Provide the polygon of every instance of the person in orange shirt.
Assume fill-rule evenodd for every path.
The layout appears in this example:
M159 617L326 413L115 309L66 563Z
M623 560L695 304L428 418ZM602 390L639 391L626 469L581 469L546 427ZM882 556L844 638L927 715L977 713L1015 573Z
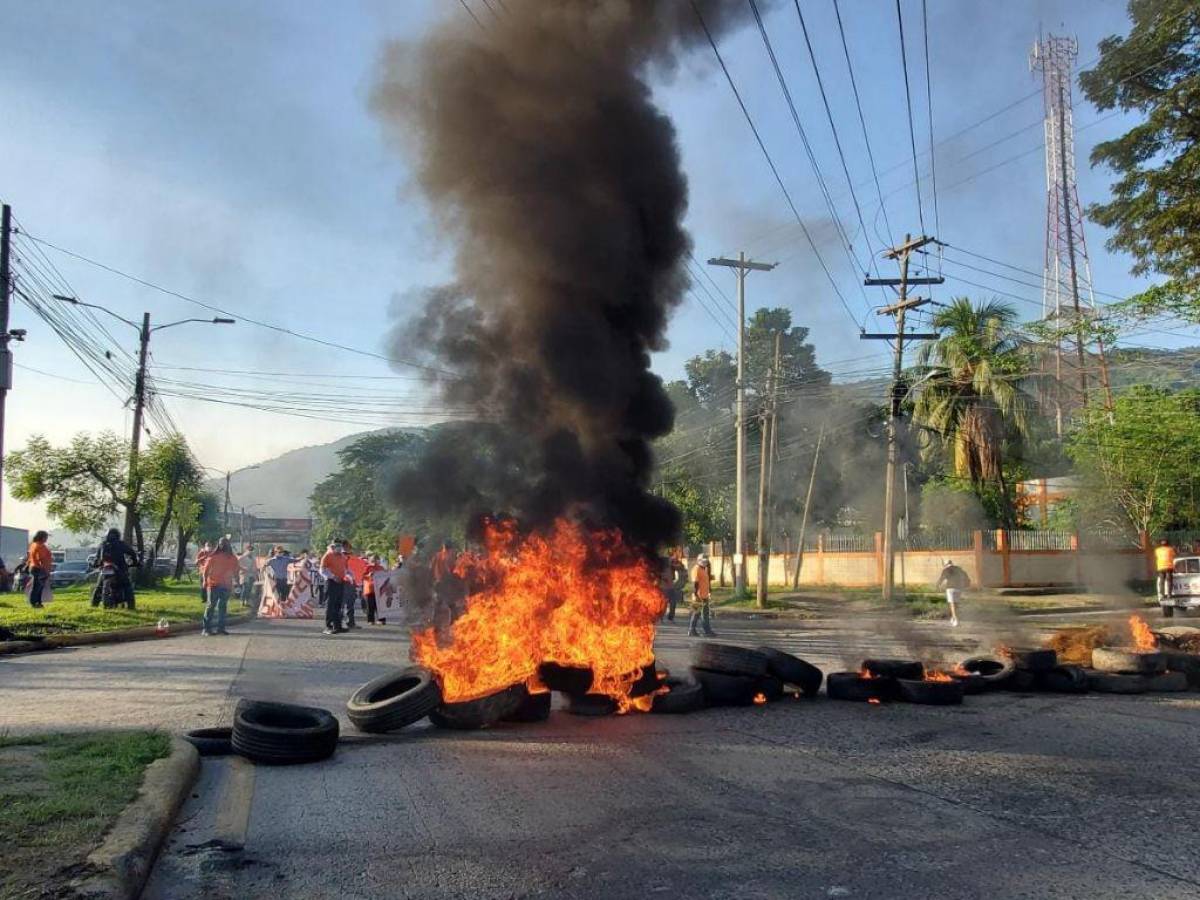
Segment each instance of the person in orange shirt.
M691 604L691 614L689 622L689 636L698 636L697 625L702 625L704 636L716 636L711 626L711 611L710 607L712 574L710 561L706 554L700 553L692 573L693 598Z
M378 554L371 554L367 559L368 564L363 581L363 594L366 605L366 611L368 624L375 625L378 612L377 599L373 578L374 573L385 571L385 567L380 562Z
M320 566L321 574L325 578L326 598L326 625L324 633L330 635L344 633L348 630L342 625L342 609L343 599L347 592L346 583L350 577L343 541L335 540L321 559Z
M43 608L43 597L44 589L53 568L52 556L46 543L49 536L47 531L39 530L35 534L29 547L26 562L32 580L29 597L31 608Z
M202 621L202 632L204 636L224 635L228 634L225 627L228 599L238 576L239 568L239 560L232 550L229 539L222 537L215 550L205 559L201 568L202 576L207 593L207 602Z

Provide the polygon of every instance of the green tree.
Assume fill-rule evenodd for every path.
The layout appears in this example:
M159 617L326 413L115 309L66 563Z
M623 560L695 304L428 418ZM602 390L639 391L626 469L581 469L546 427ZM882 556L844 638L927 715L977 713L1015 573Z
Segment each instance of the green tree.
M192 456L185 438L179 433L152 441L140 459L138 469L142 482L139 504L139 514L148 521L158 525L153 545L153 555L156 560L160 556L172 521L182 500L199 492L203 478L203 473Z
M1127 39L1114 35L1099 42L1100 60L1094 68L1079 75L1082 88L1088 99L1101 110L1118 109L1142 114L1144 120L1120 137L1098 144L1091 153L1091 164L1105 166L1118 175L1110 202L1091 205L1087 213L1094 221L1114 231L1106 246L1133 255L1135 274L1160 273L1168 280L1130 301L1131 308L1145 316L1165 312L1200 322L1200 148L1200 5L1193 0L1130 0L1128 10L1133 25Z
M717 482L697 476L694 470L681 466L666 471L663 475L663 495L674 504L682 516L684 541L690 547L699 547L711 541L725 540L732 534L733 514L733 485L727 481Z
M93 436L79 432L66 447L54 447L41 435L32 436L24 448L7 455L8 477L13 497L24 501L44 501L50 517L72 531L86 533L99 532L130 504L126 489L128 444L112 431Z
M1106 410L1088 409L1069 438L1068 449L1083 483L1079 506L1084 521L1123 526L1153 534L1165 528L1200 526L1200 512L1197 507L1197 491L1200 487L1200 390L1193 389L1177 392L1137 385L1117 398L1111 416Z
M186 562L188 546L192 542L217 541L223 533L222 501L215 493L189 489L180 492L175 504L176 554L174 577L178 579L182 577Z
M940 437L940 443L950 454L950 474L969 480L979 493L987 482L995 483L1006 497L1008 492L1005 482L1005 445L1028 434L1030 402L1020 384L1028 375L1028 367L1016 330L1017 314L1010 305L994 300L977 304L962 296L933 316L933 324L942 336L919 350L916 371L914 420ZM1010 503L1007 525L1013 526Z

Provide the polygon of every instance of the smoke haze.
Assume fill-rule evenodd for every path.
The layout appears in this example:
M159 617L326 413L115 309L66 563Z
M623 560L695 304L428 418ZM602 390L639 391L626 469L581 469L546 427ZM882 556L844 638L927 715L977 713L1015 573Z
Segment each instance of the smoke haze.
M566 513L623 530L628 538L647 547L675 537L680 523L674 507L646 492L652 467L651 440L670 431L675 415L659 378L650 372L650 353L664 348L667 321L688 281L680 266L691 244L681 225L688 200L672 123L652 102L646 75L672 71L678 54L705 37L691 3L672 0L505 0L502 13L478 24L466 16L454 17L419 45L389 45L372 99L373 108L413 157L416 178L444 234L455 246L455 283L429 292L418 318L397 326L391 339L397 355L427 354L447 373L434 381L448 409L490 422L473 451L447 440L432 442L424 463L400 475L397 488L410 504L416 496L471 516L504 510L537 528ZM745 12L741 0L705 0L696 4L715 37Z

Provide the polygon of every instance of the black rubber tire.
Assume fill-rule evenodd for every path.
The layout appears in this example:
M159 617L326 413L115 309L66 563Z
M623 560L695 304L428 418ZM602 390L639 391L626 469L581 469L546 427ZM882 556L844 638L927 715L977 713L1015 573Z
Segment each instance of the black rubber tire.
M1138 694L1146 692L1148 688L1148 679L1142 675L1130 674L1123 674L1098 671L1089 671L1088 676L1088 683L1090 690L1103 693L1126 694Z
M1175 613L1175 606L1162 606L1161 608L1162 616L1165 618L1173 618Z
M498 692L473 700L454 703L443 703L429 713L430 721L440 728L456 730L475 730L487 727L514 713L528 694L524 684L515 684Z
M534 723L548 720L551 710L552 694L548 691L543 691L536 693L530 693L526 689L526 693L520 704L514 712L504 717L501 721L515 723Z
M763 646L756 649L768 659L768 674L787 684L795 685L806 696L815 696L819 693L824 677L822 670L802 659L771 647Z
M1189 678L1184 672L1172 671L1156 675L1147 678L1147 691L1152 692L1181 692L1189 690Z
M428 670L417 666L411 666L384 674L363 685L351 696L346 705L347 715L357 729L370 733L381 733L398 730L425 717L441 703L441 693L437 683Z
M961 682L953 680L945 681L935 681L907 679L897 679L899 700L912 704L945 706L952 705L960 705L963 701L965 687Z
M651 712L659 714L684 714L704 709L706 704L703 688L699 682L689 678L669 676L663 681L668 691L654 696Z
M1015 668L1007 680L1003 683L1004 689L1015 692L1024 693L1030 692L1036 690L1036 673L1023 668Z
M924 677L925 672L923 664L918 661L891 659L865 659L862 664L862 668L877 678L920 680Z
M951 677L962 684L966 695L977 695L988 691L992 688L982 674L975 673L962 674L955 672L950 672Z
M1087 673L1082 667L1070 665L1062 665L1036 675L1036 685L1040 690L1056 693L1079 694L1089 691Z
M339 734L339 721L328 710L276 702L241 700L236 709L231 739L232 749L237 753L258 763L283 765L308 763L326 759L335 752Z
M1035 673L1047 672L1058 665L1056 650L1048 649L1034 649L1030 650L1017 651L1014 660L1015 665L1017 669Z
M754 697L759 691L759 678L750 676L706 669L694 666L690 670L692 675L702 687L705 699L709 706L744 706L753 704Z
M757 677L767 674L768 668L768 658L757 650L734 645L706 642L697 645L693 654L693 665L697 668L719 673Z
M1014 661L1006 657L997 658L993 657L972 657L964 660L959 664L963 669L982 678L987 690L994 690L1003 687L1013 674L1015 667Z
M565 711L571 715L591 717L600 717L615 714L618 708L618 703L614 698L601 694L568 694Z
M862 702L885 699L894 687L894 683L888 684L892 679L875 678L863 679L858 672L834 672L826 677L826 693L831 700L855 701Z
M1092 666L1096 671L1103 672L1127 674L1152 675L1165 671L1166 662L1162 653L1154 651L1146 652L1116 648L1096 647L1092 652Z
M569 666L553 662L544 662L539 667L538 672L539 678L544 686L551 690L569 694L586 694L592 686L594 676L592 668Z
M1178 651L1162 651L1168 671L1185 673L1191 687L1200 689L1200 657L1195 654Z
M232 737L232 727L226 726L195 729L186 733L183 738L194 746L202 757L217 756L227 756L233 754Z
M759 692L763 694L768 702L775 702L783 699L785 691L785 686L783 681L776 677L771 675L767 675L759 679Z
M655 662L653 659L643 667L629 689L629 697L634 698L643 696L653 693L659 686L659 680Z

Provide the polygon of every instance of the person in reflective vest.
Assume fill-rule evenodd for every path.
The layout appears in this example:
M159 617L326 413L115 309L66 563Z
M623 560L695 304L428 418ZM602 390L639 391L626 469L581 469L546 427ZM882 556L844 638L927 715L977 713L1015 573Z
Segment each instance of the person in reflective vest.
M1173 588L1173 570L1175 559L1175 551L1168 541L1164 539L1154 548L1155 565L1157 577L1156 582L1157 597L1160 601L1171 597Z

